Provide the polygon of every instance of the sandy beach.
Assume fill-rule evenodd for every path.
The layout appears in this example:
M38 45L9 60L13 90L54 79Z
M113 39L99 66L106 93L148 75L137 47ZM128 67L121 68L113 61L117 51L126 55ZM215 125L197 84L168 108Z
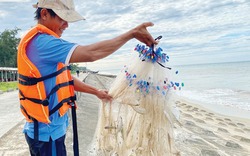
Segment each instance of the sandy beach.
M212 156L250 156L250 124L249 120L230 116L226 116L213 112L210 110L205 109L198 105L184 101L176 101L177 108L179 108L180 112L180 127L176 128L176 144L182 155L189 156L193 155Z
M182 156L250 156L250 123L249 119L239 118L231 116L226 116L212 111L200 106L199 104L191 103L179 98L174 101L179 112L179 120L176 120L174 129L176 145ZM79 144L81 156L86 156L88 147L92 141L98 117L98 108L101 103L95 96L83 93L81 94L77 94L78 98L78 108L77 112ZM23 119L20 123L19 120L16 125L12 128L0 138L0 156L14 155L25 156L29 155L28 148L22 133L22 128L25 121ZM85 81L87 83L101 89L108 89L113 81L115 77L106 76L95 74L89 74ZM72 143L72 131L70 127L67 133L67 138L66 143L68 154L69 156L73 156ZM0 96L5 96L2 93ZM15 112L19 115L20 112ZM1 122L1 127L4 126Z

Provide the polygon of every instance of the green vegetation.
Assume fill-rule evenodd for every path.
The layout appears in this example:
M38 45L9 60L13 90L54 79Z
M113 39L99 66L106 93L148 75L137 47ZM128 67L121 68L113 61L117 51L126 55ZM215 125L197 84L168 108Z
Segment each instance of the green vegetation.
M72 74L76 74L77 69L78 70L81 71L85 71L88 69L85 67L78 66L80 65L76 63L72 63L74 64L70 64L71 68L71 72Z
M15 37L20 29L16 28L12 30L5 30L4 32L0 32L0 67L17 67L17 50L18 44L20 40L20 38Z
M0 32L0 67L17 67L17 49L20 38L16 37L17 33L18 35L19 28L16 28L12 30L8 30L8 29L2 32ZM16 82L0 82L0 92L3 92L11 90L18 88L17 87L18 82L14 81Z
M72 63L74 64L70 64L71 70L72 75L73 74L77 72L75 71L78 70L78 64L76 63Z
M18 82L17 81L13 82L0 82L0 91L4 91L3 92L10 90L14 90L13 89L15 90L17 88Z

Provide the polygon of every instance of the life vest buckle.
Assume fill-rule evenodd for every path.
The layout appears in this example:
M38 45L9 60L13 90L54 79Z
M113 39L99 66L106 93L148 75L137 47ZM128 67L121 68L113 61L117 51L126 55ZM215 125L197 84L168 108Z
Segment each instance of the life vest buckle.
M46 97L46 99L42 101L43 106L48 106L49 105L49 101Z
M70 101L76 101L77 99L75 93L73 97L72 95L70 99L72 100Z
M70 101L69 103L68 101L68 106L69 104L72 108L73 107L75 106L75 102L74 101Z

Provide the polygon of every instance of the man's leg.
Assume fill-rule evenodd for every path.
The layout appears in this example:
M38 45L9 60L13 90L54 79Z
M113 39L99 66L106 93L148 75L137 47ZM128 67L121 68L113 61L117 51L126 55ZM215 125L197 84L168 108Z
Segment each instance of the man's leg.
M65 135L61 137L56 140L55 139L56 152L57 156L66 156L67 155L65 143Z
M52 150L51 139L50 142L46 142L38 141L38 142L31 138L26 134L25 133L25 137L27 142L28 143L31 156L51 156L52 154Z

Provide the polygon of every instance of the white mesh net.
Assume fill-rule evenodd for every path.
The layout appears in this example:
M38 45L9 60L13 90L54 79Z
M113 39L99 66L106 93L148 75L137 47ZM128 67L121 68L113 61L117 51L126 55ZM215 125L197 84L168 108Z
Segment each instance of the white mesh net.
M169 96L169 92L173 87L177 87L170 80L171 70L162 67L157 62L153 63L149 61L143 61L138 57L131 65L125 68L116 78L109 91L109 94L112 95L114 100L110 103L103 103L99 111L99 118L94 138L90 150L90 154L108 156L112 155L127 156L173 156L178 155L174 143L172 123L174 117L172 113L172 105L168 102Z

